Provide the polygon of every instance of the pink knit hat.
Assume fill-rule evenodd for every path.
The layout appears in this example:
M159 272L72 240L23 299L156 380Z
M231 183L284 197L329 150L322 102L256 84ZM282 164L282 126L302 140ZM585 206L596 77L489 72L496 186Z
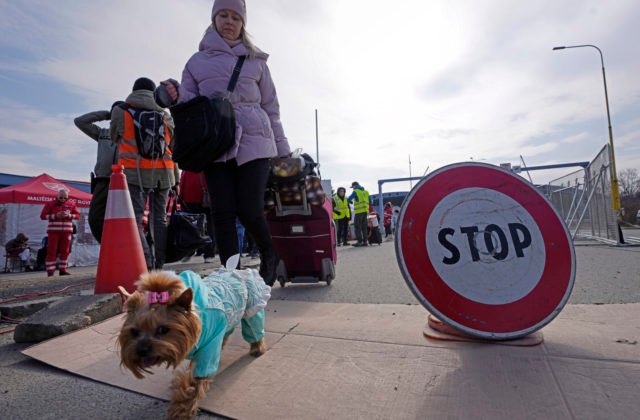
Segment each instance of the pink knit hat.
M216 15L221 11L226 9L231 10L235 12L241 16L244 25L246 26L247 19L246 12L246 5L244 0L215 0L212 11L211 17L213 22Z

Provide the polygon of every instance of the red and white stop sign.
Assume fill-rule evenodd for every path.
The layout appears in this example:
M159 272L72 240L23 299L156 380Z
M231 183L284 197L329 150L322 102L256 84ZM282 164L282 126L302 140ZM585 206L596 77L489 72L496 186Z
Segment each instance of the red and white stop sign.
M568 230L558 214L541 193L523 179L499 167L478 163L462 163L446 166L432 173L415 186L403 203L395 241L396 253L401 272L413 293L428 310L449 325L467 334L486 339L503 340L521 337L540 329L558 315L570 296L575 276L575 254Z

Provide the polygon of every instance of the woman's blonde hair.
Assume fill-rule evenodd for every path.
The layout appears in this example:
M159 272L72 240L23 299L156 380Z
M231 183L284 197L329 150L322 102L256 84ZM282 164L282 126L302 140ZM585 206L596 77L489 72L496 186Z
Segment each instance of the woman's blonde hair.
M255 58L256 52L256 48L252 41L249 33L248 33L243 25L241 29L240 37L241 41L247 50L248 52L248 57L251 59ZM217 30L213 21L206 30L205 33L210 29Z

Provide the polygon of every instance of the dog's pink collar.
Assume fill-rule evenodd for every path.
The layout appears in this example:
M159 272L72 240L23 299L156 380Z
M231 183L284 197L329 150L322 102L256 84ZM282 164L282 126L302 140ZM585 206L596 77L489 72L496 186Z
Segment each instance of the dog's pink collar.
M169 299L169 293L168 291L158 292L151 291L147 292L147 300L149 304L164 304L168 303Z

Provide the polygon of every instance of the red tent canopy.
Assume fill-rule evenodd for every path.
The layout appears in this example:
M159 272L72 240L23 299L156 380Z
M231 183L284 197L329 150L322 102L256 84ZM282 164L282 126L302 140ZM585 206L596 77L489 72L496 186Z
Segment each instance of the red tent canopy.
M69 193L69 199L79 207L89 207L90 201L93 195L67 185L60 181L46 174L45 173L17 184L0 189L0 204L10 203L33 204L43 204L56 199L59 189L66 189Z

